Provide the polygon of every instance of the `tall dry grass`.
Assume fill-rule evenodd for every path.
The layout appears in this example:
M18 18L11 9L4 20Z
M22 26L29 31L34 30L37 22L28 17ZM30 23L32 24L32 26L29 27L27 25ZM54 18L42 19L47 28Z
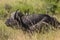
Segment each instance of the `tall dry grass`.
M8 10L5 10L4 6L7 4L11 6L12 8L10 11L10 13L16 10L16 9L20 9L20 10L24 11L24 10L29 8L30 10L30 12L36 11L38 13L44 13L45 11L44 12L45 9L44 8L46 7L46 3L44 1L38 0L0 0L0 18L3 18L3 20L0 20L0 40L60 40L60 30L59 29L54 31L52 30L51 30L48 32L44 34L40 33L33 33L33 35L26 33L25 34L22 30L18 29L13 29L9 27L8 28L5 24L5 22L6 18L5 21L3 16L5 13L10 14L6 11ZM60 21L60 14L58 14L54 17L58 18L56 19ZM59 7L56 12L59 13L58 9L59 10L60 10ZM60 4L57 5L60 6ZM43 11L43 9L44 9L44 10Z

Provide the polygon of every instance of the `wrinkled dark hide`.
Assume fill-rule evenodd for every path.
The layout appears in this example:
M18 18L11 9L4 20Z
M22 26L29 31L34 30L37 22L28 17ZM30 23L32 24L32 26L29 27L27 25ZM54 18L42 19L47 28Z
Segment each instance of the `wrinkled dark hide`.
M8 26L13 26L11 25L15 26L13 25L19 25L19 27L21 27L20 24L21 26L22 24L22 28L26 30L26 31L31 30L32 27L33 29L34 31L35 26L34 29L33 26L34 25L38 23L43 19L44 19L43 22L45 22L55 27L56 29L58 25L59 27L60 24L56 19L48 15L44 14L37 14L25 15L21 12L20 12L17 10L16 12L12 13L11 17L7 20L5 24ZM45 20L44 18L45 16ZM39 26L38 28L40 28Z

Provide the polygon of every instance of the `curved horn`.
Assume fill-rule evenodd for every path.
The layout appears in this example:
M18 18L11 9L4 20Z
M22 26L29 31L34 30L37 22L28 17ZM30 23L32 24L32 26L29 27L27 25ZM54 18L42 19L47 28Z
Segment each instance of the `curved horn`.
M19 9L17 9L15 13L14 18L15 20L18 16L18 13Z

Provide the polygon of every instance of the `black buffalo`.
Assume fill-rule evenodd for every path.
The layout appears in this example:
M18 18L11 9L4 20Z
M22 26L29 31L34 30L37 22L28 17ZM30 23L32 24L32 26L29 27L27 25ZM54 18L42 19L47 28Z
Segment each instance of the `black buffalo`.
M42 21L45 22L55 27L56 28L60 25L60 21L59 23L55 18L50 16L46 14L33 14L25 15L21 12L17 10L16 12L12 13L11 17L8 19L7 20L5 24L8 26L11 26L12 27L16 25L19 25L19 28L21 24L23 29L24 28L26 30L31 30L30 27L36 24L42 20L43 18L44 20ZM44 18L45 18L46 19L44 19Z

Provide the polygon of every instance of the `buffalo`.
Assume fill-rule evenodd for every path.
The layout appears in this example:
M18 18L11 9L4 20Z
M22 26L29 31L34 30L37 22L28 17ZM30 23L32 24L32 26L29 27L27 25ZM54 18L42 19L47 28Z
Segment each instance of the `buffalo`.
M16 10L16 12L14 12L11 14L11 17L9 19L7 19L7 21L5 23L8 26L12 27L18 25L18 27L23 28L24 30L28 31L28 30L34 30L34 28L36 28L36 26L33 28L33 25L35 25L38 24L39 22L41 22L41 21L49 24L55 27L56 28L59 27L60 24L60 22L57 21L57 19L46 14L29 14L29 15L25 15L20 11L19 10ZM33 29L31 29L32 27ZM40 28L40 27L37 27ZM43 21L42 20L43 20Z

